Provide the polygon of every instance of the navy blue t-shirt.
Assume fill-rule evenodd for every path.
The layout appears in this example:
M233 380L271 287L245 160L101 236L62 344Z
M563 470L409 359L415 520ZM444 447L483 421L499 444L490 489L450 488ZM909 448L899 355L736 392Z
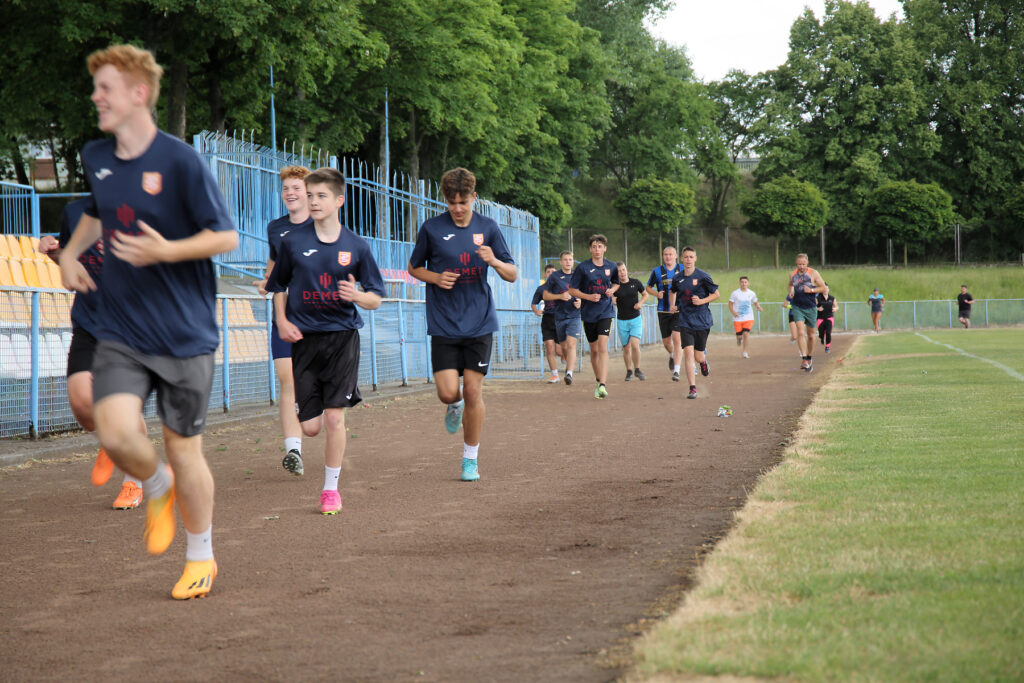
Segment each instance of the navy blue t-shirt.
M718 291L718 285L714 283L710 275L696 267L691 275L686 275L681 268L673 278L672 288L676 293L676 304L679 310L679 316L678 327L696 330L709 330L714 326L709 304L694 306L691 299L695 295L701 298L705 298L710 294Z
M681 270L681 266L677 263L673 268L669 269L663 264L655 268L652 272L647 282L647 286L654 288L657 291L663 292L663 297L657 301L657 311L664 313L669 313L669 293L671 289L672 278Z
M546 283L537 287L531 301L531 305L536 306L543 304L543 308L542 310L544 315L553 315L557 306L553 305L557 302L545 301L543 299L543 293L546 287Z
M578 264L572 275L570 287L587 294L599 293L603 296L598 303L582 299L581 314L584 322L597 322L604 319L615 317L614 305L610 297L605 296L605 292L614 285L614 280L618 280L617 263L605 259L600 267L596 266L591 258Z
M266 290L276 292L287 291L286 317L304 333L329 332L363 328L363 322L355 304L341 299L337 284L352 274L365 291L385 296L384 285L379 269L367 241L342 225L339 237L330 243L321 240L315 229L294 230L288 233L281 242L276 263L267 281Z
M580 317L580 309L575 306L576 297L573 297L566 301L562 300L556 301L547 301L546 304L553 309L556 321L571 319ZM573 273L565 273L560 270L553 271L544 286L548 292L558 295L564 293L569 289Z
M269 259L277 261L281 241L283 237L293 230L297 230L303 228L311 228L313 225L313 220L311 216L301 223L292 223L288 214L270 221L267 226L267 235L269 250Z
M72 326L81 328L95 336L99 316L100 296L98 291L76 292L70 315ZM88 198L82 198L67 204L63 211L58 242L61 249L67 246L89 200ZM79 256L79 260L95 283L98 290L101 286L103 262L103 254L99 247L102 243L98 240Z
M467 227L456 226L448 211L424 222L420 227L410 261L410 268L425 267L432 272L439 273L449 271L461 273L451 290L446 290L432 284L426 284L427 335L462 339L478 337L495 332L499 329L495 305L487 278L490 268L476 253L480 246L490 246L496 258L504 263L515 264L498 225L494 220L474 212Z
M145 354L186 358L214 352L220 343L215 314L216 278L211 258L135 267L115 257L111 247L115 230L134 235L141 232L136 222L144 221L169 241L191 237L206 229L219 232L236 230L216 181L199 153L178 139L160 130L147 150L137 158L126 160L114 156L115 140L110 138L87 143L80 156L93 193L83 212L102 222L104 247L103 284L99 290L101 314L96 337L116 341Z

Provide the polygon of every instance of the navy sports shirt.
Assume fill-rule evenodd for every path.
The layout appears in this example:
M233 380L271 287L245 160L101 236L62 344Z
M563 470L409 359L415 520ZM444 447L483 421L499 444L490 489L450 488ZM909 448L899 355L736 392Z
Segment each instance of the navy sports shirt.
M537 287L531 301L531 305L536 306L543 304L543 308L542 310L544 315L553 315L556 309L555 302L543 300L543 292L546 288L546 283Z
M281 241L277 259L267 282L266 290L276 292L287 291L286 317L304 333L328 332L363 328L363 322L355 304L341 299L337 284L352 274L365 291L385 296L384 285L378 266L366 241L342 225L340 235L334 242L324 242L318 236L315 228L291 231Z
M211 258L135 267L117 258L111 250L113 233L140 234L137 222L142 220L170 241L191 237L206 229L219 232L236 230L218 186L206 163L192 147L159 130L149 148L137 158L127 160L116 157L113 137L88 143L81 152L83 167L93 193L83 212L100 220L103 227L104 256L98 338L120 342L141 353L184 358L215 352L220 340L215 314L216 280Z
M288 214L284 215L271 221L267 224L267 235L269 250L269 258L274 261L277 260L282 238L290 232L294 230L305 228L312 228L313 224L313 220L311 216L301 223L292 223Z
M606 291L614 285L614 280L618 280L617 264L605 258L600 268L594 264L592 258L578 264L572 275L570 286L575 289L588 294L598 293L602 295L601 301L597 302L582 300L581 313L584 322L595 322L605 319L615 317L615 310L611 298L603 295Z
M70 316L72 327L80 327L95 337L99 316L100 296L98 291L91 292L76 292ZM61 226L58 241L61 250L67 245L84 211L84 207L89 203L89 198L82 198L67 204L62 213ZM99 240L80 255L79 260L95 283L98 290L101 286L103 262L103 254L99 247Z
M808 293L804 291L804 287L815 287L813 276L817 272L812 268L808 267L805 273L801 274L798 268L793 270L790 276L790 286L794 288L794 293L792 297L792 305L799 308L816 308L817 304L817 293Z
M580 310L573 303L577 300L573 297L566 301L547 301L546 304L554 309L555 320L558 321L580 317ZM567 291L570 285L573 273L565 273L561 270L557 270L552 272L544 286L546 290L554 294L561 294Z
M663 297L657 301L657 311L664 313L669 313L669 293L671 289L672 277L683 268L677 263L673 268L669 269L663 264L654 268L647 282L647 286L653 287L657 291L663 292Z
M476 253L480 246L490 246L496 258L504 263L515 264L497 222L473 211L470 223L466 228L457 226L447 211L424 222L420 227L410 261L411 268L425 267L432 272L439 273L449 271L461 273L451 290L446 290L430 283L426 284L427 335L462 339L478 337L495 332L499 329L495 305L487 278L490 268Z
M685 275L683 268L677 272L672 281L672 287L676 294L676 304L679 310L679 316L678 327L696 330L709 330L714 326L709 304L694 306L692 302L692 295L704 298L718 290L718 285L714 282L709 274L697 268L690 275Z

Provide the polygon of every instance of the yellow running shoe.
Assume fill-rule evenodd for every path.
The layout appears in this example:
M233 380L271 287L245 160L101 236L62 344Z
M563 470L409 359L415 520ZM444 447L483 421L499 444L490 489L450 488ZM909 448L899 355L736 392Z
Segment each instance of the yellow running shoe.
M172 598L180 600L205 597L211 591L212 583L218 574L217 565L215 559L201 561L187 561L182 575L172 590Z
M165 494L155 499L151 498L147 501L147 511L144 534L144 539L149 553L155 555L163 553L173 540L176 524L174 509L175 497L173 481L172 485ZM168 466L168 472L173 476Z
M100 448L95 461L91 474L91 481L93 485L100 486L105 485L111 476L114 469L114 464L103 448Z
M119 494L116 498L112 505L113 509L121 509L119 510L133 509L139 506L143 499L143 492L141 488L133 482L125 481L123 484Z

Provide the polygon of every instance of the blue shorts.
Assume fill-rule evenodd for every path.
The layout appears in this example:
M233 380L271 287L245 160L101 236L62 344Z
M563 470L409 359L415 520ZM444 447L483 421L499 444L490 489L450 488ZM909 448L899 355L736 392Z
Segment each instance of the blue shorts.
M291 354L292 344L281 339L276 322L272 324L270 335L271 356L275 360L285 358L291 359Z
M555 321L556 335L555 340L558 344L564 341L570 336L578 340L581 333L581 318L577 317L564 319Z
M622 346L628 345L630 336L638 339L642 339L643 320L642 316L638 316L630 320L617 319L617 326L619 339Z

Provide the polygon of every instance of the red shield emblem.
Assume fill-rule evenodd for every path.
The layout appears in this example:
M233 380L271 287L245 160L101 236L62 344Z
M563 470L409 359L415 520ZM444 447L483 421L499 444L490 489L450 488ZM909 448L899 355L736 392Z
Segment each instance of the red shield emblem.
M142 187L145 192L154 196L159 194L162 190L162 175L158 172L144 172L142 175Z
M611 274L611 270L610 269L606 269L605 268L604 273L606 277L610 277Z
M480 246L484 245L484 235L481 233L474 233L473 236L473 241L475 245Z
M697 278L693 278L692 280L692 284L693 286L697 286L698 284L698 280Z
M338 253L338 261L341 266L348 266L351 262L351 252L342 251Z

